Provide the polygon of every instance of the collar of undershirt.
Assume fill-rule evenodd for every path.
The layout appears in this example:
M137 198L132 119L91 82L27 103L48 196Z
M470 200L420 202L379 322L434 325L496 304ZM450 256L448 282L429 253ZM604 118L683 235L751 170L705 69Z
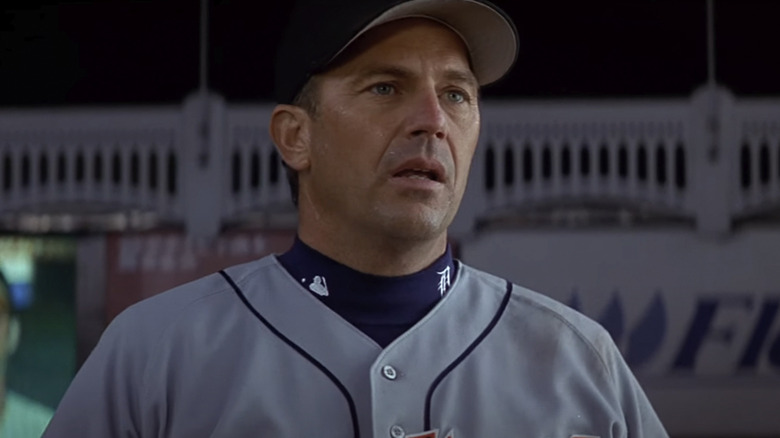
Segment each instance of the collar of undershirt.
M354 324L387 325L413 324L423 317L441 298L447 291L454 280L456 268L449 245L444 254L423 270L409 275L390 277L367 274L355 270L327 257L309 246L297 237L291 249L277 257L282 266L304 287L334 311Z

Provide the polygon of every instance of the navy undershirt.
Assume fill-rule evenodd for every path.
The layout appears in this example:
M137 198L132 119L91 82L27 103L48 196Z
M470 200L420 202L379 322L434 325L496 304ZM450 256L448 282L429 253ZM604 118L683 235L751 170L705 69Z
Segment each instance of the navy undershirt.
M277 257L282 266L309 291L331 309L367 335L384 348L428 313L447 291L456 274L456 268L449 246L444 254L428 267L416 273L397 277L386 277L362 273L333 260L310 247L296 237L291 249Z

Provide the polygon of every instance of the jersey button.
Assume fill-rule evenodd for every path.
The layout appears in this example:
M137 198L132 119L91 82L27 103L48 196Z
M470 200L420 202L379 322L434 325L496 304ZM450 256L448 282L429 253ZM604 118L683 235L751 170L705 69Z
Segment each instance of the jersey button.
M391 437L396 438L402 438L405 436L405 432L403 428L397 425L395 425L390 428L390 433Z
M397 377L397 372L395 368L389 365L385 365L382 369L382 373L387 379L391 380L395 380Z

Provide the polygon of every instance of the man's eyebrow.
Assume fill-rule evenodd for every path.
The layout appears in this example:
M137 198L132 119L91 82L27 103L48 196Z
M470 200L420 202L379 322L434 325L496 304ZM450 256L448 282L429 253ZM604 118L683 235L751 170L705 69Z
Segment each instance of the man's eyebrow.
M449 81L464 83L468 86L472 87L477 90L479 89L479 84L475 76L471 71L467 71L456 69L449 69L445 71L444 77Z
M390 65L377 65L358 72L350 82L356 84L374 77L381 76L387 76L402 79L408 79L414 77L415 73L408 69L402 67ZM446 80L451 82L462 83L475 89L479 90L479 85L477 80L471 71L456 69L446 69L443 75Z
M361 82L377 76L387 76L405 79L411 78L415 75L409 70L401 67L388 65L377 65L358 72L350 82L357 84Z

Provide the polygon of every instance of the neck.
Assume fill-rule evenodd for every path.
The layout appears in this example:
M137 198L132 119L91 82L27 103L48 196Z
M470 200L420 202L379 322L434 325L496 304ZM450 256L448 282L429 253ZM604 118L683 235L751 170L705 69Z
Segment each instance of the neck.
M312 233L302 225L299 229L299 236L302 241L314 249L334 260L357 271L378 276L399 276L411 274L426 268L445 253L447 246L446 232L429 240L404 240L392 238L369 238L353 236L340 236L336 233Z

